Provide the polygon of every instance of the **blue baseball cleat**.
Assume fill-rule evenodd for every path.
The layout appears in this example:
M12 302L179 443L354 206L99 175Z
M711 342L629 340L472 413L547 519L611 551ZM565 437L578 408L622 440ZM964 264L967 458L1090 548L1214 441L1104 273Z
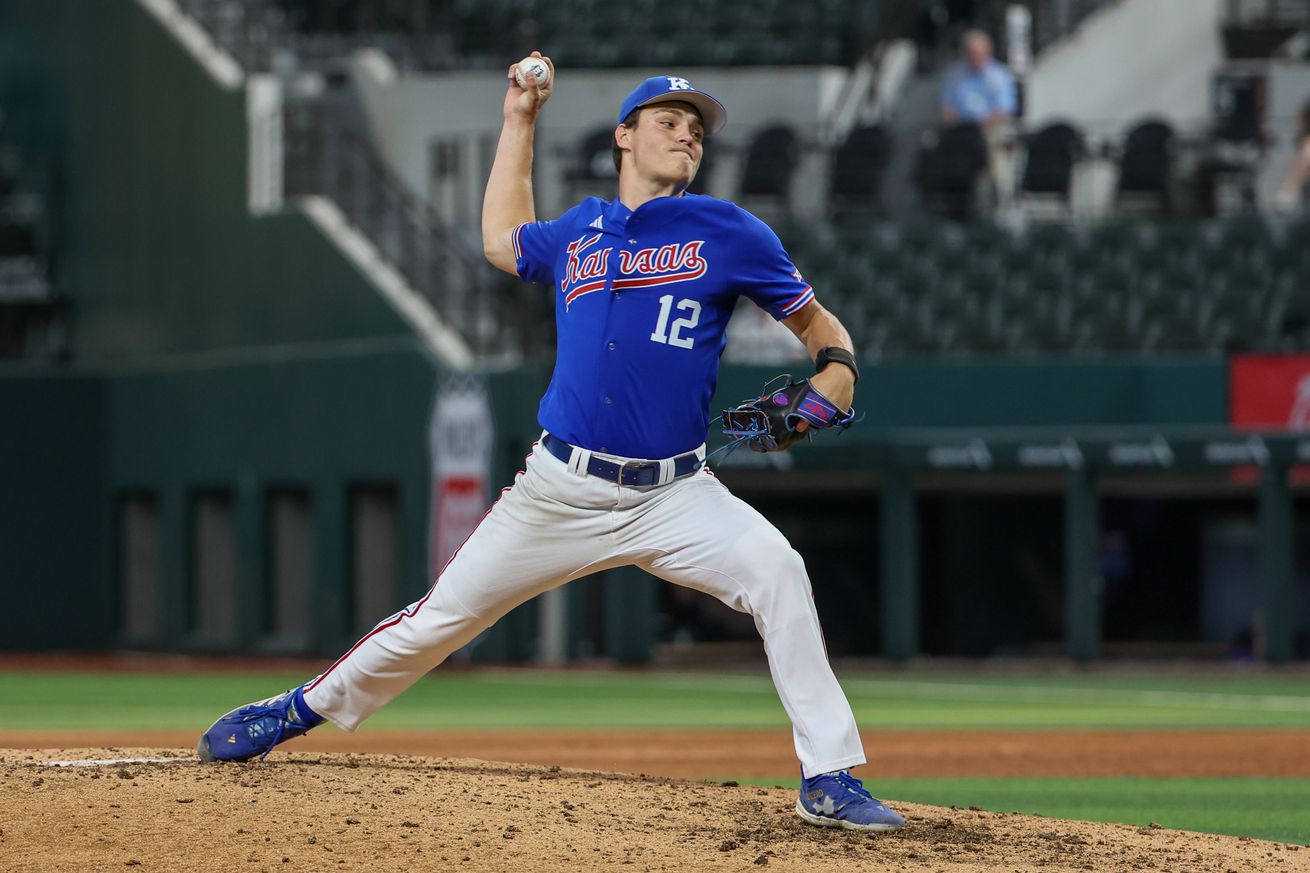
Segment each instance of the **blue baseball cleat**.
M814 825L875 832L901 830L905 825L904 818L873 797L863 786L860 780L843 770L806 779L803 775L795 812L804 820Z
M200 737L196 750L197 757L203 762L228 761L244 762L258 756L262 761L277 744L304 734L312 728L324 722L323 718L312 711L304 701L303 688L297 688L277 696L243 706L222 716Z

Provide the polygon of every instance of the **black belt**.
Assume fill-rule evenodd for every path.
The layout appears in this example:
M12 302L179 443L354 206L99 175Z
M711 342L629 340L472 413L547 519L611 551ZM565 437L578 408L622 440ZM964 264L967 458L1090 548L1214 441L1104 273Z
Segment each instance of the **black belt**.
M600 458L593 454L587 466L587 472L591 475L627 486L648 486L659 482L661 461L632 462L620 464ZM570 462L573 449L572 445L546 432L541 442L551 454L566 464ZM696 453L691 452L672 459L675 479L694 473L703 465Z

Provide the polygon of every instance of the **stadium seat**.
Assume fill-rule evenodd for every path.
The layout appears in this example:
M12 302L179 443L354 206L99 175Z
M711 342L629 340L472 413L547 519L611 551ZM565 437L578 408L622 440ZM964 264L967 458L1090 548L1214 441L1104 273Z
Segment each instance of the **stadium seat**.
M1056 309L1060 316L1070 325L1086 325L1089 331L1104 318L1118 318L1120 314L1117 309L1123 298L1118 297L1096 298L1078 298L1067 294L1056 302Z
M1069 287L1074 295L1081 298L1102 298L1113 295L1125 295L1134 291L1137 285L1136 274L1131 268L1120 262L1106 260L1094 265L1084 272L1080 272L1073 277Z
M1269 319L1265 316L1247 311L1231 312L1218 312L1211 322L1208 331L1215 343L1227 353L1248 353L1274 351L1277 347L1277 342L1270 329Z
M939 280L939 274L929 265L925 263L913 263L905 266L897 273L896 283L901 292L909 301L914 302L930 297Z
M941 225L934 221L924 221L923 220L896 224L895 236L899 250L909 256L911 260L931 259L938 253L953 244L947 237Z
M1037 263L1049 267L1068 270L1075 251L1078 247L1078 241L1071 228L1064 223L1043 222L1030 227L1018 243L1033 252Z
M952 355L963 356L997 356L1010 352L1020 341L1022 332L1016 325L1005 325L997 328L983 319L961 319L949 340L947 351Z
M785 124L772 124L757 131L752 137L747 147L740 186L740 194L745 197L766 197L785 202L789 196L792 175L800 160L800 140L793 128Z
M921 143L914 174L915 181L927 208L950 219L963 220L975 214L977 183L987 164L987 151L981 130L977 124L964 123L944 127L932 133Z
M1214 350L1207 338L1201 333L1195 316L1182 313L1175 313L1155 317L1145 323L1143 331L1143 350L1154 353L1169 352L1190 354Z
M1086 350L1090 354L1117 356L1140 354L1142 348L1142 337L1136 329L1121 318L1110 315L1105 315L1091 324Z
M943 332L925 321L914 312L907 312L899 317L871 326L862 355L876 360L885 357L925 357L938 355L948 344L948 337L943 337Z
M1065 291L1069 284L1070 275L1067 270L1051 266L1036 266L1027 273L1026 280L1033 293L1051 297L1059 296Z
M1001 295L1004 279L999 270L984 264L974 264L959 277L961 294L975 301L979 305L985 305L987 301Z
M1171 186L1172 182L1174 131L1169 122L1159 119L1148 119L1135 124L1127 133L1119 158L1119 176L1117 185L1118 205L1121 210L1135 204L1144 204L1157 214L1168 215L1172 210Z
M1290 271L1310 270L1310 218L1305 218L1286 227L1279 242L1275 245L1270 254L1271 267L1280 274Z
M1258 216L1227 221L1221 226L1217 242L1218 246L1229 252L1236 254L1245 260L1257 260L1266 257L1274 248L1273 238L1269 226Z
M1058 122L1049 124L1025 140L1026 144L1023 172L1019 184L1019 197L1030 207L1045 199L1050 199L1067 214L1072 206L1072 186L1075 164L1085 156L1086 148L1082 134L1069 123Z
M1061 317L1057 307L1053 307L1034 316L1011 322L1009 327L1018 329L1014 331L1015 338L1012 347L1013 352L1025 355L1064 355L1069 353L1075 345L1075 338L1067 322Z
M844 217L862 212L881 212L880 198L882 178L891 156L891 139L886 129L879 125L856 127L833 153L829 181L830 204L835 215Z
M1196 273L1201 270L1201 264L1207 245L1203 228L1195 222L1174 220L1157 225L1149 253L1169 270Z
M1093 264L1103 264L1111 262L1126 266L1135 263L1139 254L1146 246L1145 234L1142 225L1135 220L1106 220L1093 228L1086 243Z
M994 254L1000 255L1009 251L1015 242L1007 231L991 222L972 222L962 226L963 234L963 245L970 250L975 258Z
M571 200L592 195L610 195L618 175L613 164L612 149L615 126L606 125L594 129L585 134L576 146L573 158L565 172L565 180L569 187Z

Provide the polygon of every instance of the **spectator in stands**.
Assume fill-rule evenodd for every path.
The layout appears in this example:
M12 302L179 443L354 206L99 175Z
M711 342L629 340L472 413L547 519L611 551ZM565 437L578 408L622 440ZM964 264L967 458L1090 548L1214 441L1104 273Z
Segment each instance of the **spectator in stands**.
M1275 205L1278 210L1284 212L1294 212L1301 202L1303 191L1307 183L1310 183L1310 101L1300 111L1298 122L1298 129L1294 143L1294 150L1283 181L1275 197Z
M990 171L1000 203L1008 202L1013 190L1010 149L1014 133L1013 122L1017 109L1017 90L1015 80L1009 69L994 58L992 41L986 32L974 29L965 32L962 39L962 58L949 68L944 78L940 94L941 115L946 124L975 123L982 127L988 146Z

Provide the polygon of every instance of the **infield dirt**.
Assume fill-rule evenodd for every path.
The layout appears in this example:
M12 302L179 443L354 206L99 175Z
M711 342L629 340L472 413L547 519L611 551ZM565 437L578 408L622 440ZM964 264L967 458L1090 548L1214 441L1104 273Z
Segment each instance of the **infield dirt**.
M0 871L160 870L301 871L516 870L889 870L909 873L1007 871L1216 871L1310 871L1310 849L1235 837L896 803L909 822L903 833L870 835L814 828L794 815L795 790L464 759L371 754L290 752L266 763L199 765L188 750L151 748L85 748L52 750L6 750L0 754ZM141 762L52 767L52 761L162 759Z

